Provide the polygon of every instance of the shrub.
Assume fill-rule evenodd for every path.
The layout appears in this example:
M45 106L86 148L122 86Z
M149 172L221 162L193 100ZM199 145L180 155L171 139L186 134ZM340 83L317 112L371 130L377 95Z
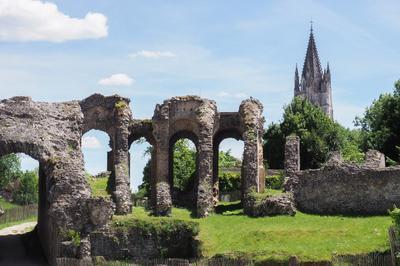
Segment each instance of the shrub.
M74 230L68 230L65 234L65 238L70 241L72 242L72 243L75 247L79 247L80 245L81 240L80 233Z
M391 211L389 211L389 214L392 219L393 222L395 226L399 231L400 229L400 210L399 208L395 208Z
M241 189L241 176L239 173L229 172L223 172L219 177L219 188L221 192L227 192L239 190Z
M265 184L266 188L274 189L278 190L283 188L284 177L282 172L278 174L270 176L266 176L265 180Z

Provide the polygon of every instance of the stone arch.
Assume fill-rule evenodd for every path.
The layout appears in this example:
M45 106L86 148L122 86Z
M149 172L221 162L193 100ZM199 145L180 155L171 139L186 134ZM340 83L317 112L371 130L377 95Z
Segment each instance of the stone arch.
M98 200L90 199L90 189L84 175L83 159L80 145L83 116L78 102L48 103L34 102L28 97L15 97L0 101L0 155L12 153L24 153L39 161L40 167L40 190L39 219L37 229L38 236L48 261L51 265L55 264L56 257L63 256L86 256L87 250L79 250L74 255L67 252L68 248L64 245L65 236L63 232L70 230L77 231L81 236L81 244L86 241L91 230L103 226L106 221L95 221L91 211ZM99 213L99 209L106 215L111 208L110 204L102 203L97 209L95 213Z
M171 98L156 106L153 118L153 134L156 140L155 151L156 164L155 179L152 185L154 193L152 199L154 206L154 212L158 215L164 215L169 214L172 205L169 182L170 164L170 139L176 134L180 132L190 132L197 136L198 166L198 178L196 206L196 210L197 216L205 217L212 209L212 138L217 111L215 102L207 99L201 98L197 96L181 96Z
M116 214L126 214L130 212L132 207L130 192L129 165L129 142L131 115L129 104L130 100L117 95L109 96L104 96L100 94L94 94L79 102L83 115L83 122L82 135L92 129L102 130L109 135L111 151L107 155L107 170L111 172L110 179L110 188L112 192L112 198L116 205Z
M23 153L38 161L39 163L39 174L38 187L39 189L38 194L39 198L38 203L38 210L37 225L35 229L41 246L43 247L44 251L50 255L49 245L51 241L55 237L50 229L51 225L49 223L50 218L49 213L50 203L48 199L48 194L49 188L52 188L50 176L52 175L53 167L49 161L50 155L51 153L44 147L31 142L25 142L17 140L9 141L3 138L0 138L0 157L14 153Z

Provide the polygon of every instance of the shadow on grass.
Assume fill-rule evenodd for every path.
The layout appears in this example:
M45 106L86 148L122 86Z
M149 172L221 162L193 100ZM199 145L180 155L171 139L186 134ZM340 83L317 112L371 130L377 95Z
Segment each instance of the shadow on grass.
M226 215L226 212L236 212L232 214L227 213L227 215L238 215L237 211L240 211L243 207L242 203L240 202L235 202L231 203L226 203L220 204L215 207L215 213L218 214L222 214Z

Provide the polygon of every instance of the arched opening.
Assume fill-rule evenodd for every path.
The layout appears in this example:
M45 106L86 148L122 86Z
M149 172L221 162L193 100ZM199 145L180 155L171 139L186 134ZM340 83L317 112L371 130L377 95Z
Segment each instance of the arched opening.
M103 131L92 129L84 134L82 138L82 150L84 158L85 168L85 174L91 187L93 196L99 196L110 197L112 190L112 178L110 178L112 171L112 167L109 162L109 158L111 149L111 141L109 135Z
M133 140L129 150L130 154L130 162L129 166L130 176L130 182L132 193L132 202L134 206L138 206L147 208L149 205L149 201L151 193L150 191L150 187L152 176L153 160L152 156L153 152L153 146L147 141L145 137L143 137Z
M44 235L39 239L39 234L46 234L46 230L47 218L47 205L46 178L44 172L44 166L36 160L29 156L23 153L11 153L7 154L0 154L0 259L0 264L9 265L23 265L33 263L43 264L47 262L40 243Z
M241 202L243 188L242 187L242 161L244 146L240 133L235 130L225 131L217 133L214 138L213 151L213 181L214 185L213 190L214 202L216 206L219 203L223 205L231 205L239 207Z
M198 152L197 148L198 144L198 138L193 132L181 131L171 137L169 144L169 182L171 190L171 196L173 205L179 207L184 207L192 210L196 209L197 203L198 172Z

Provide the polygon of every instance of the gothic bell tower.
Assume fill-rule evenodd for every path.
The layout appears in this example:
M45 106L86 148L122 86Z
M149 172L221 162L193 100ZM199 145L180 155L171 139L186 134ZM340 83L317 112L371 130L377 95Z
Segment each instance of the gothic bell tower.
M333 120L332 92L331 91L331 76L328 62L326 69L322 70L319 58L314 36L312 24L311 23L310 33L307 50L303 67L301 77L299 75L297 64L296 65L294 83L294 96L299 96L309 100L313 104L319 107Z

